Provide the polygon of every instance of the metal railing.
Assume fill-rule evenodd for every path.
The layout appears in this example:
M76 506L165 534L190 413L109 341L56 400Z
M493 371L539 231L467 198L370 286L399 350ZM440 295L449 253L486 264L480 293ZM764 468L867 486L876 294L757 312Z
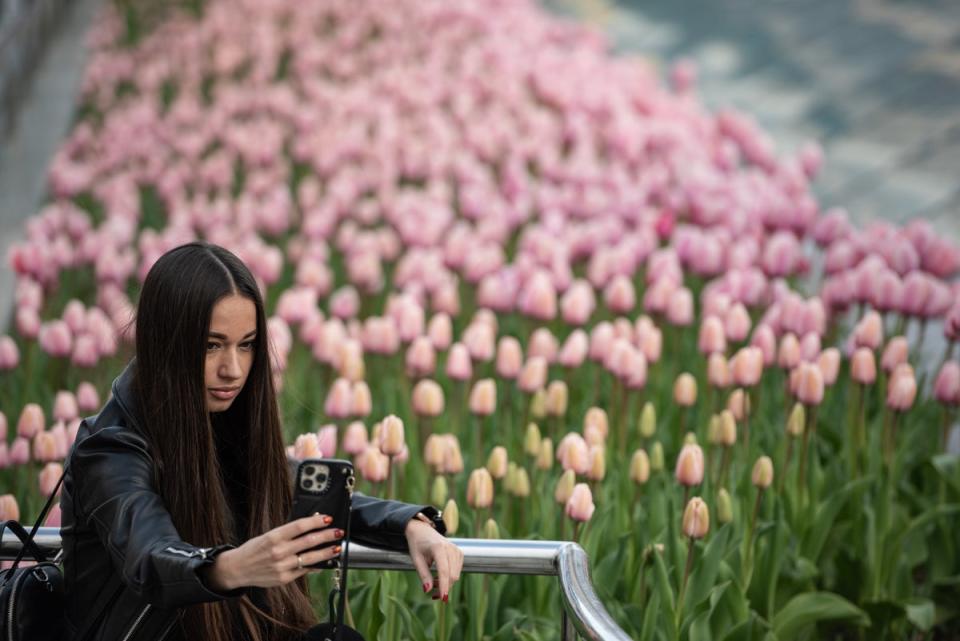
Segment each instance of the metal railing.
M630 639L609 614L597 596L590 578L588 557L580 545L567 541L540 541L452 538L453 542L464 552L464 572L475 573L555 576L558 580L563 602L561 628L561 640L571 641L579 636L592 641L626 641ZM372 548L354 543L350 547L350 563L352 568L383 570L415 570L408 554ZM33 541L45 552L55 554L61 547L59 528L41 527ZM11 533L4 533L0 546L0 559L7 560L15 558L21 547L20 541Z

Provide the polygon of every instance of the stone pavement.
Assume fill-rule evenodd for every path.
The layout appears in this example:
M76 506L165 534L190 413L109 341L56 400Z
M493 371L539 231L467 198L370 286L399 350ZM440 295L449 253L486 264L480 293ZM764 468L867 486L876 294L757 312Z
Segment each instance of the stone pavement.
M928 217L940 232L960 241L960 1L942 0L548 0L547 6L604 28L617 50L642 53L665 65L683 56L698 62L700 96L710 108L733 106L752 114L772 136L780 150L790 152L806 139L815 138L825 147L825 166L814 185L824 207L845 206L853 219L861 223L877 218L901 222L920 216Z

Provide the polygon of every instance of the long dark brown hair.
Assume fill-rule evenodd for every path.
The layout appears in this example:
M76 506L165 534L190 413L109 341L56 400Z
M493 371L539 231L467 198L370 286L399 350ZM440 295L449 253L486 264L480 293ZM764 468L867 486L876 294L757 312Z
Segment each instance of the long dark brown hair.
M153 265L144 282L138 306L136 324L136 364L133 381L133 391L155 462L155 483L183 540L200 547L230 542L236 545L285 523L293 497L271 369L264 304L255 279L240 259L222 247L205 243L190 243L167 252ZM211 312L218 300L235 293L255 303L257 329L252 366L244 386L229 409L222 416L239 443L239 468L246 472L246 515L231 515L216 448L213 426L205 404L204 366ZM233 641L231 630L235 621L241 622L250 641L272 641L298 638L316 619L309 597L305 578L263 591L266 613L246 597L186 607L181 625L189 638L210 641ZM246 524L246 532L235 532L234 521Z

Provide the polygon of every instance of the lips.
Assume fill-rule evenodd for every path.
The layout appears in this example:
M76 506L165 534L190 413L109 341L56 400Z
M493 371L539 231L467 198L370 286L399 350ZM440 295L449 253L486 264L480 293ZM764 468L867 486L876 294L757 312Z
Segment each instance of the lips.
M220 400L230 400L236 396L240 389L239 387L235 387L231 388L208 388L211 395Z

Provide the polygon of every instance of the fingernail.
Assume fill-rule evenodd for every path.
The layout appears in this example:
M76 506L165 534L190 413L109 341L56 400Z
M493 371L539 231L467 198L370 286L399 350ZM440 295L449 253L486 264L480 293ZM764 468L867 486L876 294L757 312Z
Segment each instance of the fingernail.
M335 537L338 538L342 538L344 535L344 531L340 529L336 529L338 530L335 530Z
M342 546L338 545L333 548L333 552L338 555L341 551L341 547Z
M431 584L428 582L424 582L423 585L423 589L424 593L425 593L429 592L431 588Z
M326 524L330 524L332 521L333 520L331 516L324 516L323 518L323 522Z
M442 600L444 603L448 602L448 594L444 594L442 598Z

